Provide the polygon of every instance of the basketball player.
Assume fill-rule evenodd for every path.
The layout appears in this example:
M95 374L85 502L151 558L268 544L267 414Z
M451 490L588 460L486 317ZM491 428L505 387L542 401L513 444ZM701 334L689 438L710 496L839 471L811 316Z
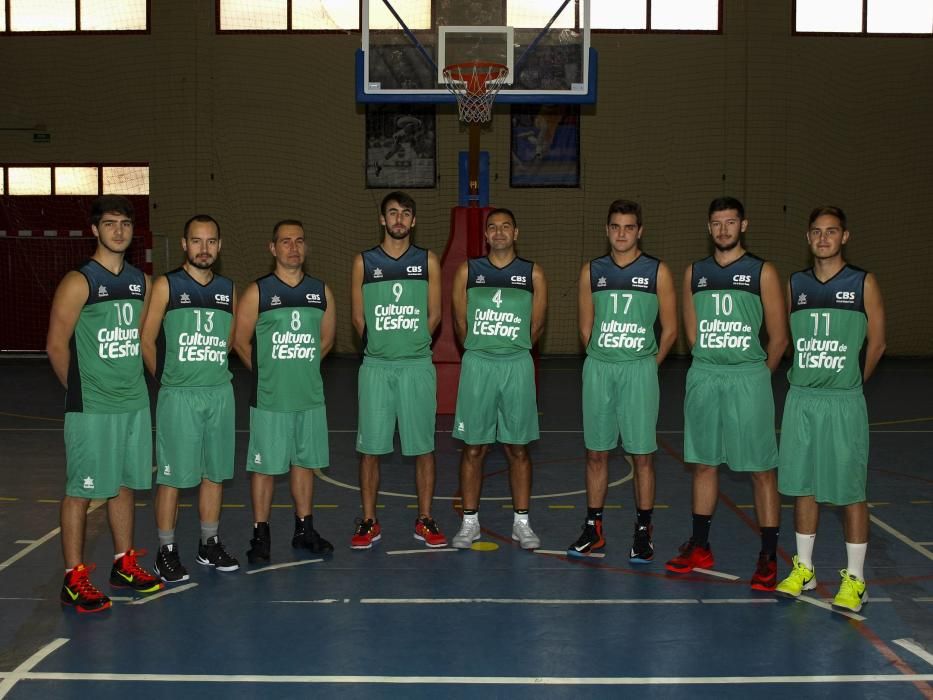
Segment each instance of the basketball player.
M662 261L642 253L639 247L643 232L641 206L635 202L619 199L610 204L606 229L611 253L586 263L580 272L578 301L580 337L588 352L583 371L583 407L586 462L587 515L581 536L566 550L572 555L586 554L604 547L603 511L608 488L608 454L621 440L625 450L633 457L636 514L635 532L629 558L632 563L647 563L653 560L652 519L655 493L653 454L657 448L655 435L659 405L658 369L677 337L676 294L670 270ZM661 334L656 338L655 327L659 321Z
M431 515L435 481L434 441L436 405L436 375L431 352L431 337L441 318L441 291L440 266L435 254L411 243L411 234L416 222L416 204L410 196L402 192L390 192L381 202L380 215L383 237L381 244L356 256L353 263L351 281L352 322L363 343L364 354L358 377L359 418L356 450L360 453L359 478L363 517L357 520L351 543L351 549L365 550L381 539L381 526L376 516L376 501L380 478L380 455L393 453L395 426L397 421L402 454L415 457L418 516L414 525L414 537L429 547L444 547L447 542Z
M781 493L796 496L794 513L797 550L790 575L779 584L776 590L793 598L817 586L812 558L819 517L819 502L843 506L847 565L841 572L841 585L832 605L857 613L868 600L864 571L869 525L866 495L868 448L868 418L861 385L872 375L885 349L885 314L880 290L874 275L846 263L843 250L850 237L845 213L839 207L825 206L814 209L809 218L807 238L814 266L790 276L787 299L794 349L793 362L788 375L790 383L782 424L778 485ZM863 368L858 365L861 347L866 349Z
M466 351L463 356L455 415L453 436L465 442L460 461L460 483L463 511L461 527L451 543L454 548L468 549L480 538L479 509L483 463L489 445L496 441L502 443L509 465L509 477L514 511L512 537L524 549L537 549L541 542L530 526L529 515L532 479L532 465L527 445L539 437L534 368L530 351L543 329L547 299L546 279L539 265L518 257L515 246L519 233L514 213L500 207L487 213L484 236L489 250L488 256L467 260L456 271L452 295L455 330Z
M294 508L295 527L292 542L293 548L305 548L316 554L329 554L334 547L314 529L312 513L314 470L329 466L328 431L320 363L333 346L335 335L335 308L330 289L320 280L305 274L303 268L306 251L303 224L296 220L284 220L275 224L269 250L275 261L274 271L249 285L237 307L234 348L244 365L252 371L253 385L250 407L250 436L246 468L251 474L251 498L255 525L247 557L250 564L270 561L271 536L269 523L275 476L288 473Z
M110 575L111 586L151 594L165 585L138 564L139 553L133 547L135 497L132 491L151 489L151 457L152 445L149 399L143 373L139 328L149 300L149 277L124 259L134 234L134 210L131 202L122 196L108 195L94 199L91 210L91 229L97 241L96 250L88 262L66 274L57 289L52 304L46 349L54 372L66 391L64 439L67 459L65 495L61 505L60 518L65 575L60 600L83 614L110 609L112 601L92 584L88 575L96 566L83 563L87 512L91 499L107 499L108 518L115 552Z
M160 547L154 569L166 584L188 580L189 575L180 558L175 533L179 489L199 486L200 538L196 562L226 572L238 570L238 561L227 552L218 536L223 491L222 482L234 476L234 398L227 358L232 345L233 317L236 299L233 281L212 271L221 249L220 225L209 215L196 215L185 223L181 246L186 258L181 267L155 280L142 334L142 354L147 369L161 384L157 402L156 479L155 515Z
M681 547L678 555L665 564L669 572L686 573L696 568L711 568L715 560L707 538L718 495L718 464L726 463L733 471L751 473L755 510L761 533L761 551L750 584L756 590L773 590L776 584L776 554L780 515L776 479L777 449L774 425L774 406L770 376L779 363L787 342L786 316L779 278L774 266L747 253L741 240L748 226L742 203L731 197L713 199L708 210L708 228L714 248L713 255L688 266L684 280L684 322L693 357L686 383L684 461L694 463L693 486L693 533ZM758 337L763 322L767 333L767 345L763 348Z

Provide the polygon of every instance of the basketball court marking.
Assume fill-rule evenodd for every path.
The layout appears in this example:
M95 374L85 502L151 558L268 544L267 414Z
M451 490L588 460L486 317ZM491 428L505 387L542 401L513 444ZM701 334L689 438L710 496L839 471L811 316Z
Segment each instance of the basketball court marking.
M891 526L877 518L873 513L868 516L872 522L885 531L915 551L916 551L933 562L933 554L919 543L911 539Z
M732 581L740 580L740 577L730 574L713 570L706 569L702 568L695 568L691 571L698 573L720 578Z
M420 549L398 550L385 551L385 555L396 555L419 554L431 553L452 552L459 551L456 549L451 547L433 548L425 547Z
M835 608L832 604L824 600L817 599L806 595L799 595L795 600L813 605L828 611L834 613L859 621L865 621L867 618L856 613Z
M38 539L33 541L27 546L0 564L0 571L4 570L37 548L60 534L60 527L57 527L52 530ZM91 503L87 511L88 515L101 507L107 501L103 500L96 500Z
M928 652L919 644L914 641L915 640L904 638L906 639L901 639L893 640L893 643L914 654L928 663L928 664L933 665L933 654Z
M184 591L192 589L198 586L199 584L195 582L173 587L168 587L157 593L133 600L127 604L132 605L141 605L146 604L169 595L180 593Z
M245 572L248 575L267 572L282 569L323 562L324 558L317 558L315 559L271 565L256 569L249 570Z
M533 551L536 554L542 554L570 558L605 558L605 553L600 552L578 553L571 554L568 551L537 549Z

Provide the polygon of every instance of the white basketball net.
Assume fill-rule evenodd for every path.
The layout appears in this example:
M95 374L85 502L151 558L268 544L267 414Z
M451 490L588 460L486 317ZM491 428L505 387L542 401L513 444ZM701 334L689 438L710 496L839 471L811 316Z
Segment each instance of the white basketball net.
M496 96L504 84L508 76L508 68L504 65L478 61L446 66L443 71L446 87L457 98L460 120L469 123L485 123L491 120L492 107Z

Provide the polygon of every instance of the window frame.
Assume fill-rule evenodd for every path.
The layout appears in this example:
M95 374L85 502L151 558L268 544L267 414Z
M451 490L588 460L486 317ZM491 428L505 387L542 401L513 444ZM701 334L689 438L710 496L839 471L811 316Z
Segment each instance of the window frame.
M146 29L119 29L93 30L81 29L81 0L74 0L75 8L75 30L35 30L15 31L11 29L12 0L2 0L0 7L0 12L3 12L6 20L4 29L0 33L0 37L17 36L53 36L58 35L62 36L83 35L151 35L151 6L152 0L145 0L146 24Z
M0 166L0 187L2 191L0 197L26 197L39 196L43 197L66 196L83 196L90 197L103 195L104 177L103 172L105 168L125 168L129 167L148 168L151 178L151 162L132 162L30 162L11 162L1 161ZM93 167L97 169L97 193L77 195L71 194L57 194L56 189L55 168L64 168L87 167ZM9 184L9 168L45 168L50 170L51 182L51 190L49 194L34 194L22 195L10 193ZM151 179L150 182L150 192L144 195L124 193L124 196L151 196Z
M861 30L857 32L807 31L797 31L797 6L798 0L792 0L791 25L791 35L795 37L860 37L883 38L933 38L933 26L930 33L921 33L868 32L868 10L869 0L862 0L861 17Z

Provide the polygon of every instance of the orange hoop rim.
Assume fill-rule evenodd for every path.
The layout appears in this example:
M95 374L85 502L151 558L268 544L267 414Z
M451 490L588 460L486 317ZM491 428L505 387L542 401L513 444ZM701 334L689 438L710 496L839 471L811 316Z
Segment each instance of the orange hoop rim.
M501 80L508 76L509 70L507 65L495 62L475 60L446 65L443 69L443 74L450 88L455 83L462 83L465 91L471 95L484 95L488 89L486 84L490 81Z

